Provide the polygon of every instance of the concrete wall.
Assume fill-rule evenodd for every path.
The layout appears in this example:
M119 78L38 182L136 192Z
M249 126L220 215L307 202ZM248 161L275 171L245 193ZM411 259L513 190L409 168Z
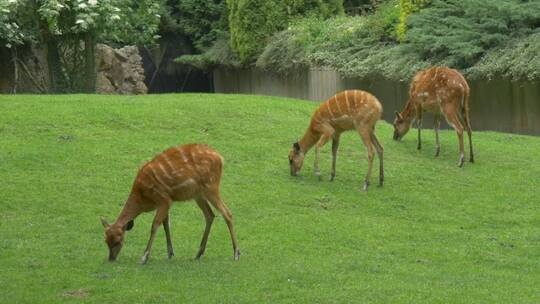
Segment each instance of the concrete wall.
M375 95L382 102L384 109L383 119L390 122L395 118L393 112L402 108L407 99L409 83L378 79L342 78L337 72L330 70L313 70L302 71L283 77L255 69L235 70L219 69L214 71L214 82L215 92L222 93L235 93L280 96L319 101L324 101L339 91L347 89L360 89L368 91ZM490 81L477 80L469 82L471 89L470 109L473 130L490 130L525 134L540 135L540 82L513 82L505 80L494 80ZM430 127L431 123L429 113L424 120L424 127Z

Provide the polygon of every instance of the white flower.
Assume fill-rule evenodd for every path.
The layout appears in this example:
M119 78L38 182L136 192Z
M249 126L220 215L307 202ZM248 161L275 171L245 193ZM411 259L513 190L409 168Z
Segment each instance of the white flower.
M10 0L7 2L12 4L17 2L17 0Z
M97 5L98 1L96 0L89 0L88 3L89 5L93 6Z
M116 7L114 7L113 10L115 12L120 12L120 9Z
M64 8L64 5L63 5L59 3L57 4L57 8Z
M116 15L112 15L111 18L111 20L119 20L120 18L120 16L119 16L115 14Z
M2 9L2 12L7 13L11 12L7 9Z
M87 7L87 5L85 3L81 3L77 6L82 9L88 8Z
M5 46L8 48L11 48L12 45L9 43L8 42Z
M76 24L81 24L85 22L84 20L80 19L79 18L76 22Z

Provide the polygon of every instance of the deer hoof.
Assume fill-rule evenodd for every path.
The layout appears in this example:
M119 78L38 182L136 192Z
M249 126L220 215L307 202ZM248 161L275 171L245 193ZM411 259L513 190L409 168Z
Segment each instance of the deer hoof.
M363 191L367 191L369 186L369 182L366 181L366 183L365 181L362 189Z
M321 181L322 181L322 178L320 172L315 172L315 176L317 176L318 180Z
M329 181L333 181L335 177L335 174L331 174L329 180Z
M458 162L458 167L461 167L459 168L463 167L464 159L464 158L465 157L461 156Z
M241 258L240 257L241 254L239 250L236 250L234 254L234 260L237 261Z
M203 254L204 256L204 249L201 248L198 252L195 258L193 259L198 260L200 260L200 258Z
M168 258L170 259L174 256L174 252L170 251L172 252L168 252Z
M438 146L436 149L435 157L438 157L440 153L440 149Z
M141 265L145 265L147 263L149 256L149 252L145 252L141 259Z

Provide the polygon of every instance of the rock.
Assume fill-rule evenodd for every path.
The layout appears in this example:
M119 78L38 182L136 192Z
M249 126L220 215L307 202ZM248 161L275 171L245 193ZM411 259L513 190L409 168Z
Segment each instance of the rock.
M96 47L96 65L98 68L96 86L96 92L103 94L146 94L148 90L144 82L144 69L142 65L142 59L136 46L128 46L118 49L114 49L107 45L99 44Z

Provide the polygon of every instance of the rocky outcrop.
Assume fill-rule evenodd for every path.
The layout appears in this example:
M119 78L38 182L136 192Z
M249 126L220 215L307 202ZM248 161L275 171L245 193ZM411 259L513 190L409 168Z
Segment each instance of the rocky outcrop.
M96 92L103 94L147 94L147 88L144 82L144 69L142 63L142 59L136 46L128 46L118 49L114 49L106 45L98 44L96 47L96 63L97 69Z

